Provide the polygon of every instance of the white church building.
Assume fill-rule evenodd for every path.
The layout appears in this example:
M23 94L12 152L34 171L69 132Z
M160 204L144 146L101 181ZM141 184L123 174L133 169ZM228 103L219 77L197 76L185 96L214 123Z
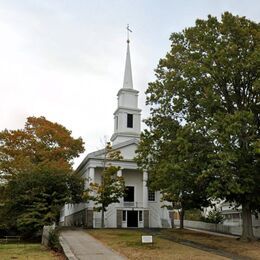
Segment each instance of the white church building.
M123 159L119 161L112 161L111 165L120 166L120 170L117 172L118 176L122 176L125 182L126 190L125 196L121 198L119 203L115 203L110 205L105 213L105 227L112 228L146 228L150 227L155 228L166 228L171 226L171 222L168 209L162 206L168 202L161 202L161 197L160 192L149 191L147 185L148 174L139 170L134 159L140 136L141 130L141 109L138 108L138 91L133 88L129 41L127 39L127 50L123 86L118 92L117 97L117 108L114 113L114 132L111 139L113 149L120 150ZM72 204L66 204L61 212L60 221L60 225L67 226L84 226L88 228L101 228L101 212L94 211L94 201L89 201L88 203ZM103 163L105 150L99 150L92 153L88 154L78 167L76 173L81 175L85 180L85 188L89 188L89 183L101 183L101 173L103 169Z

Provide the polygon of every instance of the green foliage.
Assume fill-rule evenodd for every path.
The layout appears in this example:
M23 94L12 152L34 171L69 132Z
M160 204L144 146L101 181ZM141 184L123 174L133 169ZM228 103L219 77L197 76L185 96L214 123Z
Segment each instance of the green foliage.
M213 211L211 211L207 214L209 215L205 217L203 216L201 217L201 221L205 222L210 223L218 224L223 222L224 221L224 217L219 211L215 210Z
M260 155L260 139L256 141L254 145L255 152L259 157Z
M201 210L197 209L189 209L191 210L187 210L185 213L185 220L198 221L200 221L202 217Z
M152 108L152 116L145 121L148 126L150 126L150 131L146 130L142 133L140 143L137 152L138 154L136 158L139 167L149 172L149 177L148 184L152 190L160 190L163 196L162 199L172 202L175 209L189 210L188 209L200 208L209 204L209 199L207 195L204 191L206 187L203 182L198 183L198 178L206 168L208 160L207 155L212 147L208 139L201 133L194 130L190 124L182 125L172 117L171 112L162 113L160 109L156 109Z
M148 170L151 175L150 184L161 187L157 179L162 176L166 183L166 192L173 191L182 185L183 191L179 190L179 199L186 189L185 182L188 188L188 194L193 194L193 187L213 198L220 198L236 205L241 205L245 211L243 215L250 216L250 212L259 209L260 201L259 147L260 133L260 77L260 25L243 17L234 16L227 12L222 15L220 22L216 17L208 16L207 20L197 20L195 26L184 30L180 33L173 33L170 38L172 42L171 47L165 58L161 59L156 70L156 80L150 84L146 92L147 96L147 104L151 106L151 117L146 120L149 129L143 133L139 151L138 162L141 167ZM243 236L253 236L250 217L244 227ZM173 192L173 199L176 200L177 192ZM186 129L189 129L189 136L185 135ZM194 177L186 180L189 175Z
M49 231L49 237L48 246L53 250L57 252L61 252L62 250L61 243L60 245L59 238L59 231L58 233L57 229L56 229Z
M38 118L28 118L24 129L11 131L6 130L0 133L0 172L2 172L2 182L0 199L2 203L1 218L8 228L18 228L23 234L32 234L41 229L44 225L48 225L58 221L60 211L64 203L80 202L83 191L83 180L73 172L72 167L71 159L83 150L83 144L81 139L74 139L69 135L72 133L62 126L51 122L42 117Z
M8 198L6 201L7 214L12 214L12 225L16 225L21 232L26 233L31 233L40 229L44 225L49 225L54 222L58 222L59 213L65 202L77 202L81 201L80 193L82 193L83 185L82 180L76 175L70 172L66 172L62 169L52 167L50 168L41 167L35 171L21 173L14 178L14 177L9 181L6 190L6 194L8 194ZM74 184L75 188L74 192L68 188L68 184Z

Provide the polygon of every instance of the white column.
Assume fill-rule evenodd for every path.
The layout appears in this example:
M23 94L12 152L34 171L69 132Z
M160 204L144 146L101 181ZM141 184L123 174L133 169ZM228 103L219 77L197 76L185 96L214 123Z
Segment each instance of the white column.
M122 177L122 169L119 169L117 172L117 176L120 177Z
M118 206L119 207L123 207L123 197L119 198L120 203L119 201ZM122 169L119 169L117 172L117 176L120 177L122 177Z
M146 171L143 171L143 206L144 208L148 208L148 190L147 186L148 174Z
M94 167L90 167L89 169L88 176L89 179L88 180L89 184L92 183L96 182L95 181L95 169ZM93 201L89 201L89 207L94 207L94 203ZM93 195L92 193L91 195Z
M87 170L83 175L82 178L83 176L84 182L84 190L88 189L89 185L88 174Z
M89 177L88 175L89 179L89 183L94 183L95 181L95 168L94 167L90 167L89 170Z

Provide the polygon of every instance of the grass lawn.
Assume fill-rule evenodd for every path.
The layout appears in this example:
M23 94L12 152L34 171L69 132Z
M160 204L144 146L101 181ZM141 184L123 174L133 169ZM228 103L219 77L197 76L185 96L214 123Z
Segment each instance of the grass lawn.
M255 242L251 244L239 242L234 239L214 236L187 230L159 230L154 232L154 245L141 245L141 235L146 235L145 231L141 230L117 229L96 229L94 230L88 230L87 232L116 251L130 259L193 259L230 259L230 258L189 246L178 243L186 240L193 241L196 246L200 244L204 245L207 247L213 248L219 252L224 251L227 253L234 253L237 255L250 257L253 259L260 259L260 242Z
M220 256L216 256L210 253L200 250L175 243L171 241L165 240L156 236L154 245L141 245L141 235L144 234L141 230L137 230L121 229L97 229L86 231L107 245L120 253L130 259L188 259L227 259Z
M182 239L192 241L196 243L202 244L221 251L225 251L234 254L247 257L254 259L260 259L260 241L257 241L248 243L242 242L234 238L230 238L221 236L216 236L198 232L190 230L182 230L174 229L176 230L169 229L165 229L161 231L163 236L171 238L174 240Z
M9 243L11 244L0 244L0 259L3 260L17 259L26 260L41 260L54 259L58 260L65 259L61 257L63 256L58 255L47 249L40 244L25 244L21 243L17 244Z

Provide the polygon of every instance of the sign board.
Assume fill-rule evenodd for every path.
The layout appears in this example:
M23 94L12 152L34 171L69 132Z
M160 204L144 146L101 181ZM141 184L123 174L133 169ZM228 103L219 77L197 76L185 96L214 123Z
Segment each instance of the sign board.
M145 244L149 243L153 243L153 237L151 236L145 235L147 236L142 236L142 243L147 243Z

